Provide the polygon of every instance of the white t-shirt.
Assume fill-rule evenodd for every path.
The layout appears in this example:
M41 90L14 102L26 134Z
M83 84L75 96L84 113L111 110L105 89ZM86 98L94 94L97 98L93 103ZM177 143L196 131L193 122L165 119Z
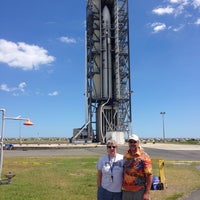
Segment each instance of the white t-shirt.
M97 165L97 169L102 171L102 179L101 186L105 189L111 192L121 192L122 181L123 175L123 155L117 153L115 157L110 157L108 154L103 157L99 158Z

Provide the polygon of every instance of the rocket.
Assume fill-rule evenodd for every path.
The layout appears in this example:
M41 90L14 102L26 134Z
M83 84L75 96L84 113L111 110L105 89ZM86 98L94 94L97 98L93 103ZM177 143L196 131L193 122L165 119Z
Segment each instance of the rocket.
M105 5L102 12L102 16L103 20L102 25L103 23L102 36L102 76L102 98L106 98L105 99L113 97L112 96L112 70L111 51L111 18L109 10L107 6Z

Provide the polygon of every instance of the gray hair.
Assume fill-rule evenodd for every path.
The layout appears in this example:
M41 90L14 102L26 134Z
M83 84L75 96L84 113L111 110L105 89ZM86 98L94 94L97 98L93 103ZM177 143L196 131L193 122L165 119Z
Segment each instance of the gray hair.
M117 146L117 142L115 140L111 139L109 139L109 141L108 139L106 143L108 147L108 145L112 145Z

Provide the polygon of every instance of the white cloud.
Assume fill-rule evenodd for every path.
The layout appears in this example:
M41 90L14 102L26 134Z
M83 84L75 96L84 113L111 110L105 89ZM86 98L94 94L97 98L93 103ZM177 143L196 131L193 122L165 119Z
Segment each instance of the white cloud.
M156 33L157 33L166 29L167 28L165 24L164 23L156 22L154 23L152 23L151 26L153 28L153 32Z
M61 42L63 42L69 44L75 44L77 42L74 38L70 38L66 36L63 36L59 38Z
M0 90L8 92L10 92L10 88L6 85L8 84L1 84L0 86Z
M21 82L23 83L20 83L18 87L21 92L22 92L26 91L23 89L26 87L26 83L25 82Z
M183 29L184 25L180 25L179 27L173 28L173 31L176 32L181 31L179 30Z
M164 7L160 7L155 9L154 8L152 12L158 15L171 14L173 14L174 10L174 8L169 6L165 7L164 9Z
M20 92L21 93L24 93L25 91L25 87L28 85L24 82L22 82L16 87L10 87L6 84L1 84L0 86L0 90L7 92L13 92L11 93L15 96L18 96Z
M169 2L173 4L174 3L178 3L182 0L169 0Z
M0 62L6 63L7 64L11 67L20 68L24 70L28 70L37 69L43 64L48 64L54 61L56 59L52 56L48 55L48 51L41 47L34 45L30 45L23 42L13 43L15 42L8 41L4 39L0 39Z
M200 9L200 0L163 0L161 4L156 8L152 9L152 13L157 15L160 17L159 21L164 23L157 24L159 23L153 23L152 26L154 33L167 29L167 30L171 30L175 32L182 30L184 26L185 27L190 24L193 24L200 25L200 21L199 19L194 23L196 14L198 16L198 12L197 14L195 13L199 11ZM169 15L173 17L174 18L167 18L162 16ZM165 24L166 19L168 24L167 28Z
M25 87L26 89L27 85L25 82L22 82L17 85L19 86L14 87L10 87L6 84L1 84L0 86L0 90L4 91L5 92L12 93L13 96L19 96L21 94L26 94ZM49 93L48 92L48 96L58 96L59 92L58 94L58 91L54 91ZM43 95L41 96L45 95L40 91L36 91L37 92L34 94L38 95Z
M49 93L48 96L57 96L58 94L58 92L56 91Z
M178 3L178 5L175 9L175 13L174 11L176 17L177 16L182 14L185 13L186 9L186 6L188 6L192 3L187 0L180 0ZM190 14L185 15L187 16Z
M175 17L184 13L186 6L192 6L190 5L194 4L194 1L198 1L199 2L200 0L192 0L193 1L192 3L191 0L167 0L167 5L165 0L164 2L163 0L163 4L165 4L165 5L161 5L159 7L152 10L153 13L159 15L163 15L167 14L170 15L174 15Z
M198 18L195 23L196 25L200 25L200 18Z
M196 8L200 7L200 0L194 0L192 4L194 7L195 8Z
M174 4L182 4L186 5L189 4L189 0L169 0L169 3Z

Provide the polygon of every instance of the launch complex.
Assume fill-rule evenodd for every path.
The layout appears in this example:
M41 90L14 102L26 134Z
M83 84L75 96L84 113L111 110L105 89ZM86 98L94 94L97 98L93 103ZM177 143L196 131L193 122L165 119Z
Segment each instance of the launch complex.
M123 143L126 134L131 133L131 124L132 120L131 113L131 96L132 92L131 90L130 71L129 38L129 29L128 0L87 0L86 11L86 51L85 82L85 90L86 118L85 123L82 127L74 130L72 141L80 140L105 143L108 138L112 137L120 143Z

